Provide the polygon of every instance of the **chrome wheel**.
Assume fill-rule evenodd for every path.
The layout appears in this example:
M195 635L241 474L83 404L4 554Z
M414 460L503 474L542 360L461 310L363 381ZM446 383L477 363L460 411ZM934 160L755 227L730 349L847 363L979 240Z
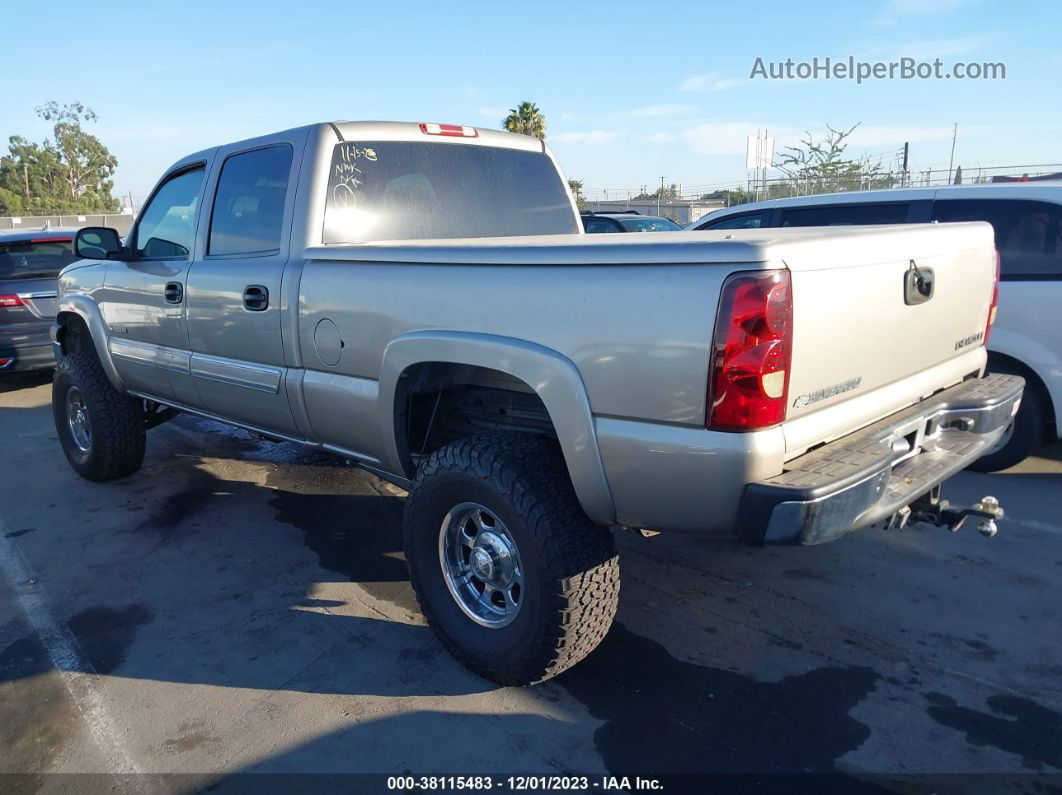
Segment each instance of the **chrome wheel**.
M76 386L71 386L66 393L66 412L67 420L73 442L80 452L84 453L89 452L91 445L91 427L87 409L80 391Z
M500 628L512 622L520 610L523 599L523 571L517 547L504 522L488 509L476 503L463 503L451 509L442 522L439 538L439 557L443 575L451 594L463 612L476 623L489 628Z

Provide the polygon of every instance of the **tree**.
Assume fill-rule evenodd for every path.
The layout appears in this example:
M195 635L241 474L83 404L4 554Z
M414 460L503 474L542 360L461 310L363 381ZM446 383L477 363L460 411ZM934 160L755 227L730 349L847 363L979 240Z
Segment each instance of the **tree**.
M568 184L569 188L574 196L577 206L581 209L585 207L587 203L583 194L584 182L581 180L573 179L569 179Z
M662 186L651 193L644 190L633 198L638 200L661 199L677 199L681 198L678 183L673 183L669 186Z
M537 106L528 100L520 103L518 107L510 110L509 114L502 122L504 129L511 132L534 136L544 140L546 133L546 119Z
M880 157L877 161L866 155L858 159L850 159L845 157L849 137L859 125L858 123L846 130L837 130L826 124L828 132L822 142L816 141L810 132L806 132L799 147L787 146L779 161L772 164L785 175L787 184L777 185L777 191L780 195L809 194L883 187L891 187L892 175L883 173Z
M119 201L112 195L113 183L111 179L117 166L117 159L98 138L82 129L83 123L96 121L96 114L78 101L62 106L52 100L35 110L40 117L53 123L54 141L47 139L39 144L16 135L9 138L8 154L0 159L0 213L55 213L114 212L119 209Z
M961 164L956 169L953 184L956 185L961 185L963 180Z

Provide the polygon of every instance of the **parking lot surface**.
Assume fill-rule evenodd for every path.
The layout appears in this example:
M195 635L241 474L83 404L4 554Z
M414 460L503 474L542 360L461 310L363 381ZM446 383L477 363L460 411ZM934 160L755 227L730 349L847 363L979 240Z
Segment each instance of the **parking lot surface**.
M1062 622L1057 583L1062 574L1061 455L1057 447L1002 475L961 474L948 484L944 495L964 505L988 493L998 497L1008 513L995 539L981 538L972 523L954 536L941 529L869 530L818 548L759 548L667 535L647 539L621 533L622 598L616 624L602 646L578 667L539 687L503 689L470 673L448 656L424 624L406 578L400 540L402 492L330 455L261 439L188 415L150 432L143 470L119 483L95 484L78 479L60 453L52 420L47 376L0 385L0 439L3 445L0 516L0 772L195 773L218 780L240 772L607 773L834 771L850 773L1045 773L1062 771ZM47 779L20 779L30 790Z

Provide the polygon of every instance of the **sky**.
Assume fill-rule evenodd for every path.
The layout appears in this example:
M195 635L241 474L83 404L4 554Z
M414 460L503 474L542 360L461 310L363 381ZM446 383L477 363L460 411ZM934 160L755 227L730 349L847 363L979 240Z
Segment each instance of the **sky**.
M678 182L686 194L746 183L745 139L763 129L776 139L776 150L797 144L806 130L821 138L827 124L839 129L858 124L848 152L882 157L887 169L908 141L912 170L948 169L954 124L958 124L954 161L967 172L978 167L1062 163L1062 52L1058 45L1062 6L1057 0L910 0L709 2L476 2L276 2L87 3L52 0L42 26L41 9L24 2L5 9L5 27L21 34L5 37L6 77L0 109L0 150L13 133L40 141L50 130L33 112L47 100L80 101L94 109L100 120L89 127L119 158L114 192L143 200L165 168L183 155L203 148L316 121L372 119L443 122L498 128L507 110L523 100L535 101L547 118L547 140L569 178L581 179L592 198ZM1005 64L1006 80L768 80L750 77L758 57L765 63L849 58L870 62L910 57L922 61Z

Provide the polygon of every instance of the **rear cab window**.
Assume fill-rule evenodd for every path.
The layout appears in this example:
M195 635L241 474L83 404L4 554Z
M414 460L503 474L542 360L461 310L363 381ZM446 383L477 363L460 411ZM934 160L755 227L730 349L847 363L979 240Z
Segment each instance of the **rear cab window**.
M560 174L547 154L487 146L450 144L436 142L354 141L341 143L334 148L328 177L323 243L332 243L578 233L579 224Z
M994 230L996 247L1000 255L1001 278L1013 280L1062 280L1062 207L1051 203L1031 200L987 199L939 199L933 204L932 219L940 222L985 221L991 223Z
M0 240L0 280L4 281L26 278L46 278L56 276L63 267L74 261L72 237L31 239L7 242Z

